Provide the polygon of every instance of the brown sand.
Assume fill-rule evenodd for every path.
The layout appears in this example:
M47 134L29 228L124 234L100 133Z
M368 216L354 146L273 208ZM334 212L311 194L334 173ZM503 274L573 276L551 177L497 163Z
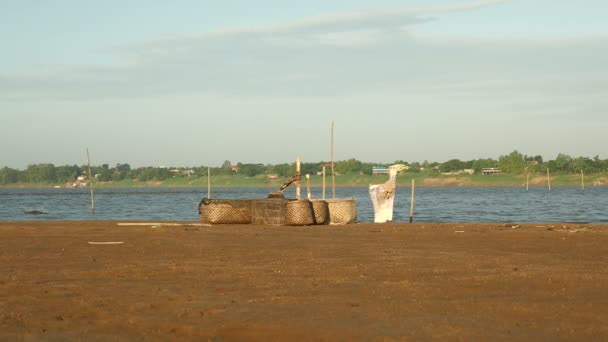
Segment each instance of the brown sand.
M218 341L321 340L328 341L355 340L389 341L412 340L608 340L608 225L533 224L527 225L481 224L360 224L344 226L302 227L228 226L123 227L111 222L1 222L0 227L0 340L209 340ZM124 242L116 245L92 245L87 242Z

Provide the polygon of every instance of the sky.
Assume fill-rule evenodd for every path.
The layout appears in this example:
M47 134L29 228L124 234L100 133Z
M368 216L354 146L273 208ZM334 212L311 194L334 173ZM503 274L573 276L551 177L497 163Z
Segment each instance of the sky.
M0 167L26 168L30 164L84 165L88 147L93 165L127 163L133 166L221 166L224 161L271 164L292 162L300 155L304 163L330 160L331 126L334 121L335 160L357 159L366 162L471 160L505 155L514 150L552 160L560 153L578 156L608 158L608 67L608 2L601 0L425 0L310 0L306 1L266 0L182 0L166 1L132 0L0 0Z

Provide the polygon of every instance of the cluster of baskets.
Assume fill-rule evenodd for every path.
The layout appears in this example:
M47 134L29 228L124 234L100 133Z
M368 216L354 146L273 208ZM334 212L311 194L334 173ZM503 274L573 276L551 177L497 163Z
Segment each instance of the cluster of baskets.
M356 208L356 203L355 199L333 200L289 200L282 198L273 198L254 200L238 200L208 199L204 198L199 205L199 211L201 222L211 224L252 224L275 225L292 225L296 226L355 223L357 217Z

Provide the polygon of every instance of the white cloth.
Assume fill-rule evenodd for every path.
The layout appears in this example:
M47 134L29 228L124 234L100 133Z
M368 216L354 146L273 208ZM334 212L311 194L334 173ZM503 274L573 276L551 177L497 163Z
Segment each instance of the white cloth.
M375 223L383 223L393 221L393 213L394 199L396 187L396 178L397 170L391 169L389 172L389 180L382 184L370 185L369 188L370 195L374 208L375 215L374 220Z

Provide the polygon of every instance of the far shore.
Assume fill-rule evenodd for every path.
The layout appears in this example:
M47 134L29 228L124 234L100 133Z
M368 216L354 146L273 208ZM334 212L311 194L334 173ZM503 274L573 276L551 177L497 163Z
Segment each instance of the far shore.
M507 174L483 176L479 175L426 175L406 173L398 177L397 182L400 187L409 187L414 179L416 187L549 187L549 182L546 176L538 174L532 175L527 179L525 175L511 175ZM103 182L94 182L94 187L99 188L191 188L207 187L207 177L176 177L163 180L153 180L149 181L127 180ZM248 177L241 175L229 175L211 177L211 187L278 188L288 179L268 179L263 176ZM580 175L566 174L551 175L550 182L551 187L567 186L572 187L594 187L608 185L608 173L587 175L583 179ZM366 187L370 184L379 184L387 180L386 176L382 175L373 176L365 175L340 175L335 178L335 187ZM17 183L0 185L0 188L72 188L72 182L66 183ZM322 187L323 181L321 176L314 175L310 177L311 187ZM327 188L332 187L331 178L327 176L325 183ZM305 179L300 186L305 187Z

